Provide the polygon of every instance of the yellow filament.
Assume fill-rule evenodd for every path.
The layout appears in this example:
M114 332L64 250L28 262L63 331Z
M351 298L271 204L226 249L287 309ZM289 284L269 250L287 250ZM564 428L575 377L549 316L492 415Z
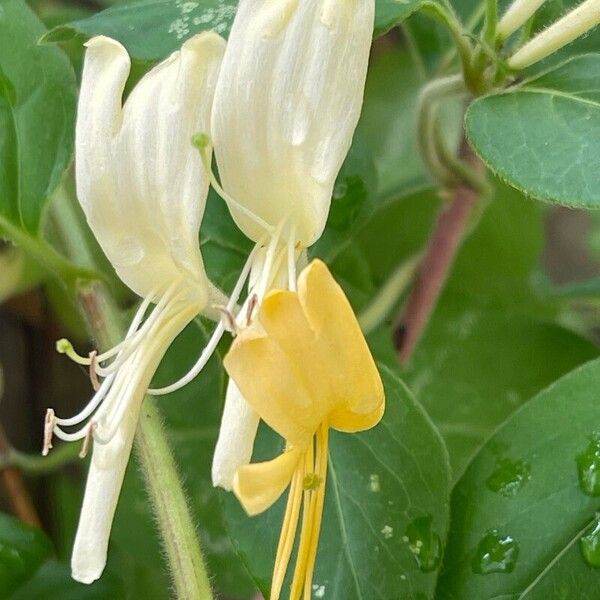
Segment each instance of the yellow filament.
M292 583L290 593L289 600L299 600L302 592L302 588L304 581L304 575L308 558L308 553L310 549L310 533L314 516L316 492L310 489L304 491L302 523L300 539ZM312 443L306 453L305 470L308 474L315 471L314 463L313 448Z
M312 595L312 582L321 527L325 495L328 458L328 427L326 423L322 423L317 434L317 442L316 471L321 480L321 484L315 492L316 498L314 519L312 523L310 545L304 583L304 600L310 600Z
M294 474L290 488L282 529L277 550L270 595L271 600L278 600L280 596L296 533L300 508L302 500L302 483L304 476L304 461L301 460Z
M320 531L324 501L327 468L328 448L328 425L324 421L317 432L315 443L316 449L316 456L314 461L311 450L310 465L307 461L307 472L313 472L320 478L321 483L316 490L307 490L304 494L303 521L298 553L290 593L290 600L300 600L301 596L310 600L312 591L312 580Z

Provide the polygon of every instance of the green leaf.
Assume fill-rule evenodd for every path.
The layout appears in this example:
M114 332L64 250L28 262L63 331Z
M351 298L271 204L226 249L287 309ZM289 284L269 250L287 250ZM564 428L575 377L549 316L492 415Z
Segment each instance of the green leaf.
M531 396L573 368L597 355L597 351L591 343L556 325L513 310L497 310L466 303L462 296L446 297L437 309L404 377L439 429L447 444L455 478L461 474L472 456L497 427Z
M53 550L51 542L41 530L28 526L13 517L0 513L0 597L6 597L26 581L32 577L42 562L52 554Z
M374 32L375 37L381 36L389 31L389 30L403 21L419 8L422 0L377 0L376 5L375 27Z
M85 39L98 35L106 35L119 41L126 47L131 57L137 60L154 62L161 60L180 47L185 40L202 31L213 30L227 38L236 10L238 0L135 0L110 7L89 17L73 21L56 27L43 36L42 42L67 42L80 38ZM421 0L377 0L374 35L379 36L401 22L417 9Z
M600 571L594 544L598 537L596 512L599 508L597 471L600 461L600 446L598 440L600 413L597 391L600 380L600 361L596 360L577 369L546 389L517 412L493 437L478 454L456 487L452 500L452 524L443 572L438 588L438 597L456 600L476 598L596 598L600 583Z
M384 367L382 372L386 393L386 413L381 423L369 431L357 434L331 432L329 470L323 524L312 591L330 598L389 598L390 590L399 598L431 597L448 521L447 502L449 475L446 452L438 435L424 412L401 381ZM228 529L242 558L265 595L269 587L286 494L283 499L261 516L249 519L231 495L224 496ZM264 426L260 435L253 460L273 458L282 450L281 440Z
M75 105L75 77L68 59L59 48L37 46L37 41L46 29L22 0L5 0L0 7L0 217L32 234L38 232L43 207L49 195L57 185L71 159Z
M574 58L554 69L523 83L504 93L485 97L473 102L467 111L466 127L469 140L473 148L491 169L513 186L527 194L548 202L575 207L600 208L600 149L598 142L600 130L600 54L591 54Z
M121 42L127 49L133 59L152 62L161 60L180 47L185 40L202 31L213 30L222 35L227 36L237 7L237 0L135 0L113 6L90 17L78 20L51 30L43 38L43 42L66 42L80 36L85 39L98 35L106 35Z

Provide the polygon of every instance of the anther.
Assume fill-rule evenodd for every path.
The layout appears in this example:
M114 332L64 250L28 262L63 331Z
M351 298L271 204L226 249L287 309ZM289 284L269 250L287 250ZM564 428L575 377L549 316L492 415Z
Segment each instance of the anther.
M218 310L222 315L225 321L225 329L234 335L238 334L237 333L237 324L235 318L233 314L228 307L220 305L214 305L214 308Z
M46 413L44 425L42 456L48 456L49 450L53 448L52 442L54 425L55 425L55 414L53 409L49 408Z
M92 442L94 433L97 427L96 423L93 422L89 424L86 436L85 436L79 456L82 459L86 457L91 443Z
M255 293L250 296L247 307L246 316L246 326L250 326L252 321L253 315L254 310L258 304L258 297Z
M89 377L94 391L98 391L100 387L100 383L97 374L96 369L98 364L97 359L97 351L94 350L89 353L90 364L89 367Z

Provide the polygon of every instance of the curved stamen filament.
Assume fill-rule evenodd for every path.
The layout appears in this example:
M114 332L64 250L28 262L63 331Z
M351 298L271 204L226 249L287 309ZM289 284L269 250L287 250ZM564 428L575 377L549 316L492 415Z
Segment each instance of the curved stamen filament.
M113 437L128 407L128 402L123 401L133 394L142 376L148 375L147 371L148 357L152 357L163 347L168 345L167 340L173 330L173 325L183 320L188 323L198 311L198 307L182 298L186 291L179 279L169 286L151 314L140 328L141 323L151 300L147 298L138 309L115 361L106 369L96 368L94 373L108 373L89 403L75 416L68 418L60 418L55 416L53 411L49 410L46 420L43 452L47 453L51 445L51 437L53 433L61 439L69 442L86 439L82 452L86 451L92 438L105 444ZM75 432L66 432L63 427L72 427L86 421L95 412L94 421ZM98 429L108 427L108 432L98 433ZM95 360L91 354L90 369ZM105 426L106 416L111 417Z
M270 595L271 600L278 600L280 596L293 546L296 534L300 508L302 503L302 484L305 473L305 465L302 459L294 474L290 488L280 537L276 555Z
M129 329L123 341L104 353L98 355L94 358L97 364L104 362L112 357L120 351L134 332L137 331L146 312L153 299L155 291L146 297L136 312ZM62 354L66 354L73 361L83 366L88 366L92 363L90 357L85 357L78 354L74 349L71 343L64 338L57 341L56 346L57 351Z
M115 378L115 374L112 374L104 380L90 402L86 405L82 411L73 417L63 419L55 416L54 421L57 425L68 427L76 425L84 421L93 414L93 413L100 404L110 389Z
M326 487L326 483L328 460L328 439L329 431L327 423L322 423L317 433L316 451L316 471L317 475L320 479L320 484L314 494L316 495L314 511L309 544L308 559L304 579L304 600L310 600L312 595L312 582L318 546L323 513Z
M193 380L203 369L214 352L224 333L225 329L224 321L220 321L198 359L188 373L172 384L161 388L152 388L148 390L148 394L157 396L171 393L183 387ZM245 283L249 276L256 255L265 240L266 236L263 236L255 245L249 255L237 281L233 289L229 301L224 309L230 313L234 309L241 294Z
M229 207L234 207L262 228L267 232L271 233L274 228L257 215L244 206L240 204L226 192L216 178L212 169L211 158L211 154L208 150L210 142L208 136L202 134L198 137L202 140L194 142L199 151L202 163L209 178L209 180L213 188L226 203Z

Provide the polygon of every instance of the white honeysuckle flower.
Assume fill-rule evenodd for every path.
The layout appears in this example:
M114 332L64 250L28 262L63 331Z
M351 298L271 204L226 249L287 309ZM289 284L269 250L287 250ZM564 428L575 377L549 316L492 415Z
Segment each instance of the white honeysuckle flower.
M287 274L284 289L296 289L296 271L306 260L305 250L321 237L328 216L335 180L350 147L361 110L374 22L375 2L370 0L240 0L217 83L211 125L211 132L221 183L211 174L211 182L227 203L237 226L264 251L257 252L250 265L251 279L247 301L238 315L237 326L247 325L252 321L262 300L282 271ZM255 437L258 420L251 409L240 409L243 398L229 387L212 470L214 484L231 489L233 472L248 462L250 440ZM209 169L210 163L205 153L204 164ZM240 323L240 314L248 323Z
M85 358L78 356L66 340L61 340L56 347L82 364L89 365L92 379L103 378L91 402L76 417L61 419L48 410L43 454L51 448L53 434L67 441L84 440L83 455L93 441L93 453L72 558L72 572L74 579L88 584L100 577L105 565L110 530L132 444L143 397L160 362L173 340L197 314L205 312L211 299L211 286L206 276L199 248L198 235L210 181L191 142L192 135L209 127L214 91L226 42L212 32L193 36L177 51L142 77L122 106L122 98L131 63L124 46L105 36L96 37L87 42L76 126L76 176L78 197L93 233L124 283L144 299L123 342L105 353Z

